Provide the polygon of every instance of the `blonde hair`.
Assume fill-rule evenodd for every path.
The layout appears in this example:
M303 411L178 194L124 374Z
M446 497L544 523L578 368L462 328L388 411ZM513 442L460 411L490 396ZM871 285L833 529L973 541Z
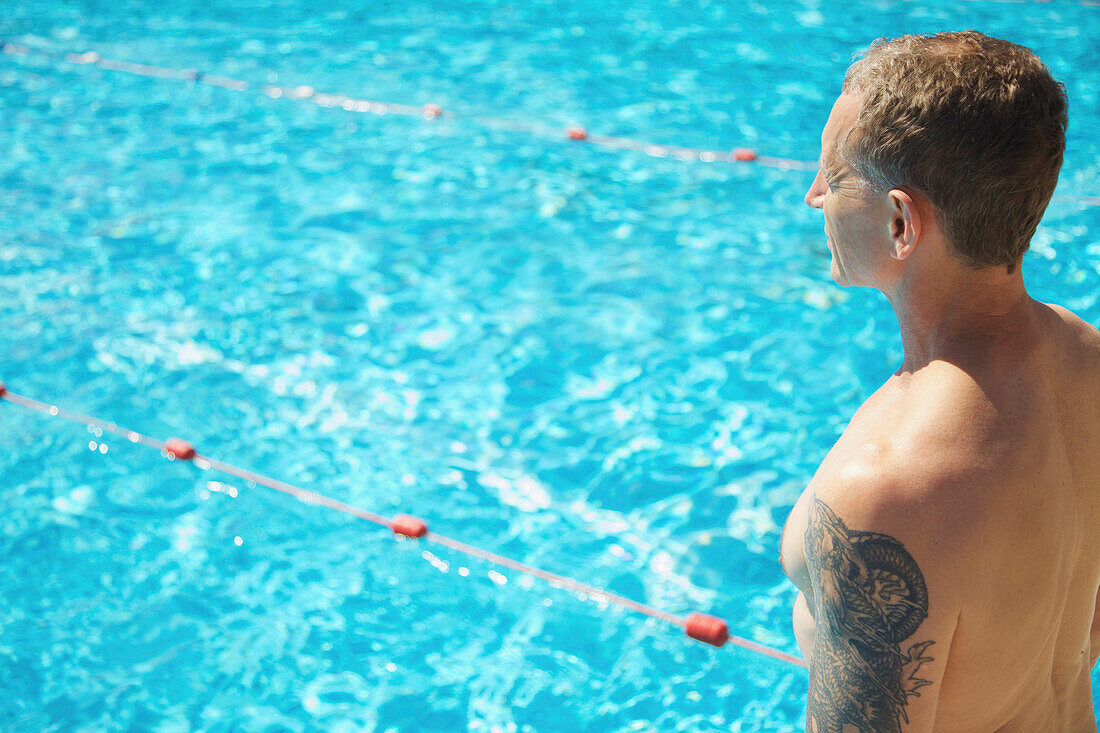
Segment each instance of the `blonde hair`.
M932 204L953 253L972 268L1006 265L1011 274L1026 251L1055 187L1064 154L1067 105L1065 90L1036 55L1024 47L972 31L879 39L848 68L843 91L860 96L859 120L839 147L840 154L873 190L908 189L922 193Z

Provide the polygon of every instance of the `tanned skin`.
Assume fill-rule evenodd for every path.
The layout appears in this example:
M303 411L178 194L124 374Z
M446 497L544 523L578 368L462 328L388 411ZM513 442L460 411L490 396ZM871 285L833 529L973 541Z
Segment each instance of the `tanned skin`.
M1024 286L1020 267L967 268L950 251L930 203L911 191L870 192L837 155L837 141L853 127L861 99L847 93L838 99L823 133L821 168L805 200L823 212L833 278L842 286L869 286L884 292L897 314L905 354L901 367L860 407L792 510L781 542L784 568L800 590L794 611L795 634L810 666L807 730L816 733L976 733L1097 732L1089 676L1100 650L1100 332L1065 309L1032 300Z

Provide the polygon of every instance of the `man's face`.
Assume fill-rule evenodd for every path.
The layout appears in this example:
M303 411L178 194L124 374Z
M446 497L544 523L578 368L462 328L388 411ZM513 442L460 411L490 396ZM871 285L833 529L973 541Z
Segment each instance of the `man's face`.
M883 268L889 265L891 210L888 196L872 194L866 190L856 172L843 162L837 153L837 146L853 127L858 115L860 101L858 96L843 93L835 103L822 135L822 148L819 171L805 198L807 205L823 210L824 228L831 257L831 275L838 284L844 286L871 286L882 285Z

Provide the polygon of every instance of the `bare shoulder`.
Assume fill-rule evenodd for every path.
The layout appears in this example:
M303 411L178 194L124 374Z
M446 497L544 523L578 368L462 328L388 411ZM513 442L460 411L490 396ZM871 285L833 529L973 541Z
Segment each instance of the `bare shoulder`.
M1048 332L1050 341L1052 372L1061 421L1066 427L1070 444L1093 443L1087 450L1095 454L1095 442L1087 439L1100 433L1100 341L1100 331L1070 311L1058 305L1043 304L1052 325ZM1100 463L1095 470L1100 471Z
M927 564L943 561L950 566L959 552L968 551L975 529L986 523L991 504L981 497L987 487L995 483L1001 469L978 453L979 442L968 436L951 441L952 430L936 430L934 415L913 424L899 418L896 431L864 444L815 478L812 488L814 497L830 506L853 527L884 534L897 538L922 556Z
M1039 305L1047 310L1051 316L1051 320L1059 327L1060 334L1065 344L1072 352L1086 358L1091 357L1094 361L1100 354L1100 330L1078 316L1066 308L1056 304L1043 303Z
M902 385L887 383L854 419L810 485L814 498L831 508L849 529L886 535L903 544L921 567L937 576L941 608L952 607L956 590L965 588L988 545L983 539L983 529L997 523L1022 475L1027 428L1006 430L1003 424L1004 408L991 402L987 392L966 373L944 364ZM963 555L976 561L964 566L956 561Z
M1033 413L1034 398L1017 384L1012 390L1011 405L997 398L1000 391L950 363L933 363L916 374L892 378L857 412L832 453L824 477L840 486L851 484L854 477L893 488L883 493L903 502L921 502L952 488L986 482L997 474L1012 471L1010 455L1018 454L1017 444L1028 440L1029 425L1016 426L1011 422L1014 414L1025 418Z
M1089 334L1100 343L1100 330L1090 324L1065 307L1054 303L1040 303L1040 305L1049 309L1061 319L1067 325L1079 330L1084 334Z

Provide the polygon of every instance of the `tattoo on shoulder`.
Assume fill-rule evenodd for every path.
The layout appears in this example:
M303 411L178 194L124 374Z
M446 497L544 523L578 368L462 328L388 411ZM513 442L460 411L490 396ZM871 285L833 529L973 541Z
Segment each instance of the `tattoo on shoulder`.
M934 641L918 641L902 652L903 643L915 633L928 614L928 598L924 578L915 560L900 542L887 535L849 529L825 503L813 497L805 539L806 551L812 570L814 615L818 629L812 657L807 714L807 730L817 733L845 733L853 729L862 733L900 733L903 722L908 723L906 707L911 697L920 697L919 690L931 682L916 675L921 667L935 659L926 653Z

